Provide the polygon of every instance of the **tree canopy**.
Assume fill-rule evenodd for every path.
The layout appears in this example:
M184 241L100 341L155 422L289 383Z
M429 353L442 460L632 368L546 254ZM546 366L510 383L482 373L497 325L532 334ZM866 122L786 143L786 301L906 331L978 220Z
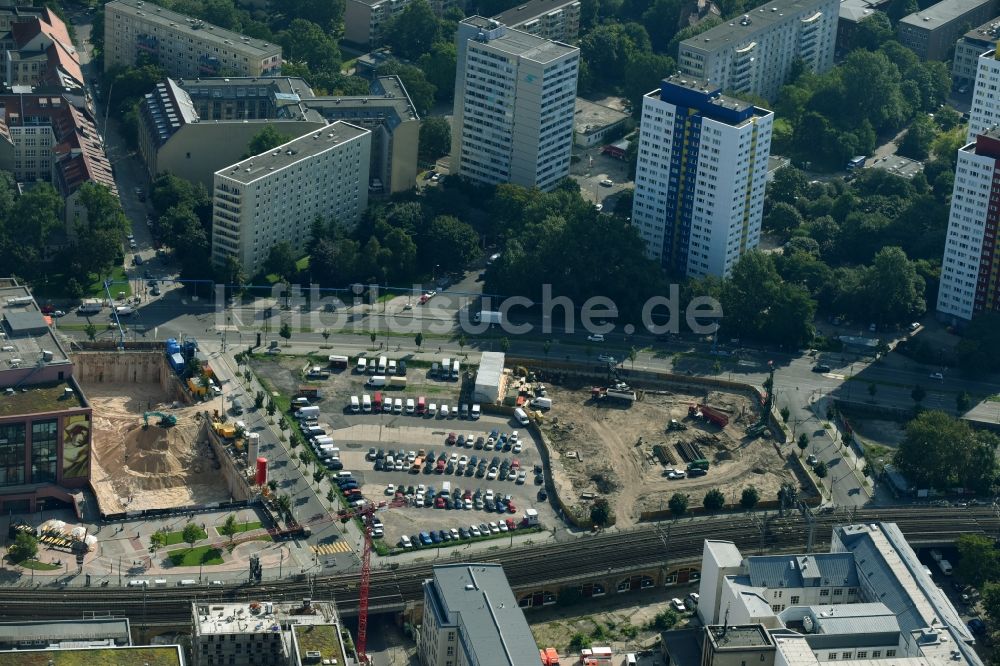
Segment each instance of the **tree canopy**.
M996 451L1000 438L989 432L972 430L967 422L956 419L941 411L924 411L907 424L905 436L896 453L894 460L899 469L916 488L945 490L964 488L983 494L991 492L997 477Z

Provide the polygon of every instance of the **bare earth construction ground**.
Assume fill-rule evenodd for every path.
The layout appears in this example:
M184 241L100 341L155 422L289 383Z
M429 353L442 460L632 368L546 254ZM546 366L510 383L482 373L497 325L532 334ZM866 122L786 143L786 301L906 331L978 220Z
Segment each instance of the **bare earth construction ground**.
M590 399L589 387L576 390L554 386L547 391L554 404L542 428L549 441L554 481L563 500L570 505L576 504L585 515L589 512L589 501L580 496L587 493L610 499L618 527L634 526L643 511L665 509L674 492L689 494L689 506L700 506L705 493L714 487L722 490L728 502L737 502L744 487L756 486L762 500L774 499L783 481L798 483L770 439L749 439L744 436L745 429L756 421L759 413L744 396L712 391L707 397L666 391L649 392L629 409L609 402L596 403ZM664 475L665 468L653 455L653 446L660 443L666 446L679 470L687 467L674 445L682 440L695 444L712 465L705 477L668 480ZM704 403L726 412L731 422L725 429L686 418L691 403ZM687 426L686 430L669 432L665 429L672 418Z
M189 406L174 410L156 384L97 384L83 387L93 407L94 418L92 483L102 512L109 513L202 504L228 500L230 496L219 481L218 465L207 442L199 437L202 426L199 406ZM149 429L142 429L142 414L149 410L170 413L177 417L178 425L163 429L155 424L160 418L151 416Z

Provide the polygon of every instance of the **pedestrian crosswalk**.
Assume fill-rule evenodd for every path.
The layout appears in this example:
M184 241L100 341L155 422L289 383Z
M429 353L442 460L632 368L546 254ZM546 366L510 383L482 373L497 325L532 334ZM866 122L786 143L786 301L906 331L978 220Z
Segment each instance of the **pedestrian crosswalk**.
M331 555L339 553L348 553L352 552L350 545L344 541L339 540L335 542L328 544L313 545L311 548L315 553L323 555Z

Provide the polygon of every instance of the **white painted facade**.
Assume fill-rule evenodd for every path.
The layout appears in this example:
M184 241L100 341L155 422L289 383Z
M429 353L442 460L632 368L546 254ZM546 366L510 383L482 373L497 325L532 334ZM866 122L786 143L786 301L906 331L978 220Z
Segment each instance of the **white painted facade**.
M1000 61L996 57L996 50L990 50L979 56L973 98L969 111L969 122L966 141L971 144L979 134L1000 123L1000 94L997 89L1000 85Z
M946 242L942 265L937 310L943 316L969 320L973 317L977 282L979 278L980 266L992 185L997 169L995 156L977 154L975 140L958 151L957 161Z
M512 29L482 17L470 17L460 22L457 34L456 88L452 129L452 172L486 184L510 183L547 190L569 174L580 49Z

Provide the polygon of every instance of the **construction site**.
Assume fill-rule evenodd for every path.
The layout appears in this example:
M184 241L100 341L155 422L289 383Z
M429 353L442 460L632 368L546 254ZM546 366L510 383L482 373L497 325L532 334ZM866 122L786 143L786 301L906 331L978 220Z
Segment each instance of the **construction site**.
M107 514L200 505L229 500L231 496L224 483L220 483L220 464L209 442L203 407L192 405L161 352L131 352L127 354L113 353L86 353L75 355L79 381L93 408L93 451L92 484L101 512Z
M688 494L688 507L701 507L705 492L718 488L725 496L727 505L738 503L743 489L752 485L758 490L761 501L774 499L783 482L798 484L785 454L760 424L760 409L749 395L711 390L697 394L688 390L665 390L627 391L635 400L610 399L604 390L595 392L588 386L548 386L547 393L555 405L540 427L548 443L553 482L564 504L579 515L588 516L593 500L607 499L618 527L628 527L640 521L644 512L666 511L673 493Z

